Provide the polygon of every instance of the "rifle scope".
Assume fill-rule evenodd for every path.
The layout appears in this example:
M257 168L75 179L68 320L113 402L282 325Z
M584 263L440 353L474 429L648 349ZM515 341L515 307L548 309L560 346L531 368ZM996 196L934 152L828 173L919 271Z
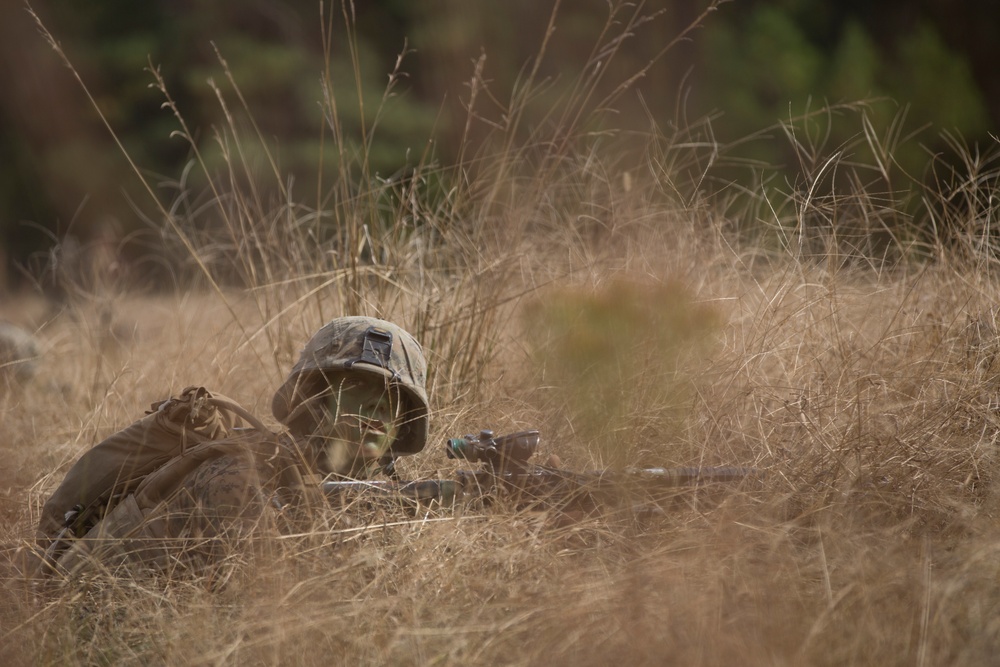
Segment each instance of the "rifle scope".
M445 445L448 458L467 460L471 462L484 462L498 468L514 465L524 465L536 450L540 439L538 430L523 431L501 436L495 436L492 430L482 430L478 436L470 434L460 438L450 438Z

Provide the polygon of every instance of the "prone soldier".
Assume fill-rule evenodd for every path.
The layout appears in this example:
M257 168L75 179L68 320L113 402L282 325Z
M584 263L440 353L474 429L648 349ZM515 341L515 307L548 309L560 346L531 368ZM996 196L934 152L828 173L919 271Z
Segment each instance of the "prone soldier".
M200 387L188 387L178 396L153 404L147 416L93 447L78 460L42 508L31 573L69 576L95 563L111 568L135 563L164 570L203 567L218 560L227 546L268 524L274 527L322 500L317 477L367 478L381 471L391 474L396 457L420 452L427 439L429 416L426 388L426 360L419 344L408 332L389 322L365 317L341 317L328 322L310 340L271 402L273 415L287 430L274 433L234 402Z

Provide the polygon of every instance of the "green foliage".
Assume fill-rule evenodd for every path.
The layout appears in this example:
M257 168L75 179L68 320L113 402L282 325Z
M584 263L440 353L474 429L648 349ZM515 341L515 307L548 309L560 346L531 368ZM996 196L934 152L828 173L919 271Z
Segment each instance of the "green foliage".
M832 100L862 100L870 98L877 89L877 81L879 57L876 46L868 33L858 21L850 20L845 24L842 36L831 56L829 80L829 90Z
M698 47L705 75L694 91L702 113L716 109L725 115L716 123L721 141L734 141L795 118L826 103L848 103L886 99L896 103L873 106L871 121L875 127L888 127L902 106L909 107L908 122L914 129L927 124L939 129L955 130L966 136L984 136L988 126L986 106L964 58L944 44L935 26L925 21L893 40L880 39L877 47L869 28L850 14L828 35L821 34L809 16L822 11L815 1L791 3L752 3L739 20L710 22ZM779 141L753 141L736 154L764 165L790 167L795 161ZM928 156L916 148L896 157L904 171L920 176ZM847 144L858 132L856 123L834 123L829 129L831 147ZM930 137L924 140L932 145L944 145ZM823 48L824 39L831 44L828 53Z
M972 77L968 62L945 45L936 29L929 23L923 22L911 33L902 37L898 47L899 65L894 77L895 85L887 86L895 98L910 103L918 113L939 128L957 131L966 136L982 136L989 128L988 115L980 92ZM885 80L891 76L889 72L885 72Z
M542 370L545 384L557 391L578 440L601 456L600 464L616 467L661 461L672 454L661 449L669 442L676 443L685 412L685 402L688 397L691 354L708 343L721 323L714 310L694 302L688 290L678 283L648 284L617 280L597 290L561 290L538 300L527 311L527 328L534 350L534 362Z
M663 7L585 0L561 5L549 33L551 6L473 4L449 0L429 2L316 3L296 0L279 5L196 1L179 10L172 3L111 1L87 5L60 0L39 0L39 8L131 158L156 181L179 179L196 149L204 154L207 171L185 174L186 198L197 198L213 178L228 178L226 159L236 126L248 151L275 154L277 172L264 160L253 160L246 176L269 181L261 195L283 200L288 182L317 209L340 178L360 183L412 170L431 146L432 161L465 169L478 167L491 139L534 145L562 142L561 131L576 139L612 132L640 133L652 126L682 133L704 116L718 112L707 141L723 149L697 183L747 183L764 171L798 187L810 181L800 164L801 151L780 139L779 123L791 124L824 105L865 103L865 121L879 135L895 134L893 163L907 178L922 179L930 153L941 153L940 129L975 141L988 140L998 103L996 87L984 86L982 51L956 41L954 25L999 25L996 9L914 7L901 0L864 8L812 0L747 0L723 5L673 49L663 50L702 11L698 3L665 3ZM0 167L0 195L0 244L17 261L70 233L86 240L129 237L133 262L151 243L133 243L155 211L117 147L71 79L44 79L50 99L20 99L31 86L9 87L0 99L0 141L11 158ZM823 147L864 163L872 163L855 115L832 113L823 122ZM19 41L0 54L44 61L47 48L23 13L0 14L17 20ZM192 143L175 136L178 126L145 70L150 63L161 70L164 84L192 131ZM900 141L911 131L927 126L919 141ZM404 50L403 63L387 88L386 79ZM755 174L747 178L746 159L754 163Z

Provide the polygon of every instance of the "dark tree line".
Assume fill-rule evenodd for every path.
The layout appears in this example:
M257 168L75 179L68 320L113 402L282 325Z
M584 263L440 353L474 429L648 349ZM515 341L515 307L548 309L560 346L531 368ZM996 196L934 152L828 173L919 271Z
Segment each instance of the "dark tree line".
M958 131L971 142L993 143L1000 116L1000 77L995 76L993 46L1000 36L1000 3L984 0L840 0L737 0L724 4L682 42L651 65L629 93L617 100L613 123L642 130L678 122L679 107L689 119L720 111L714 127L722 141L734 141L813 105L886 98L871 109L874 122L886 124L908 104L907 123L916 128L931 124L921 141L932 149L938 130ZM210 158L223 117L209 78L230 95L217 54L224 56L263 134L280 146L281 165L307 193L319 159L324 37L317 3L312 0L150 0L146 2L37 0L31 5L62 45L129 154L170 202L192 147L172 134L178 127L146 68L157 67L170 94ZM324 6L333 26L330 71L347 136L371 122L399 53L407 49L395 95L385 106L370 154L374 171L387 176L404 167L435 133L436 160L454 160L466 124L462 106L476 61L484 54L483 77L490 89L481 114L502 119L504 103L545 40L552 3L381 0ZM147 196L79 86L40 35L24 6L11 2L0 7L0 181L0 276L15 283L40 274L49 258L48 250L71 235L81 243L126 244L124 254L149 252L141 243L144 215L152 215ZM539 73L554 91L571 82L609 20L608 3L599 0L563 3ZM655 0L640 7L652 20L640 23L611 62L601 85L606 93L650 63L703 9L704 3ZM763 147L752 157L780 162L788 156ZM355 86L351 50L358 55L362 85ZM923 149L903 149L902 160L920 161ZM629 8L610 17L619 26L629 19ZM352 39L344 28L345 12L355 25ZM357 92L365 99L363 119Z

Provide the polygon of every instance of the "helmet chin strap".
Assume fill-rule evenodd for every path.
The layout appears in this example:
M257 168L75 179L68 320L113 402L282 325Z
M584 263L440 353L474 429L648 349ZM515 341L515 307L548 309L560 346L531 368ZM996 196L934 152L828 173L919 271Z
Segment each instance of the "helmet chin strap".
M378 462L380 466L380 471L387 477L393 480L399 480L399 475L395 467L396 457L390 453L388 453L381 458Z

